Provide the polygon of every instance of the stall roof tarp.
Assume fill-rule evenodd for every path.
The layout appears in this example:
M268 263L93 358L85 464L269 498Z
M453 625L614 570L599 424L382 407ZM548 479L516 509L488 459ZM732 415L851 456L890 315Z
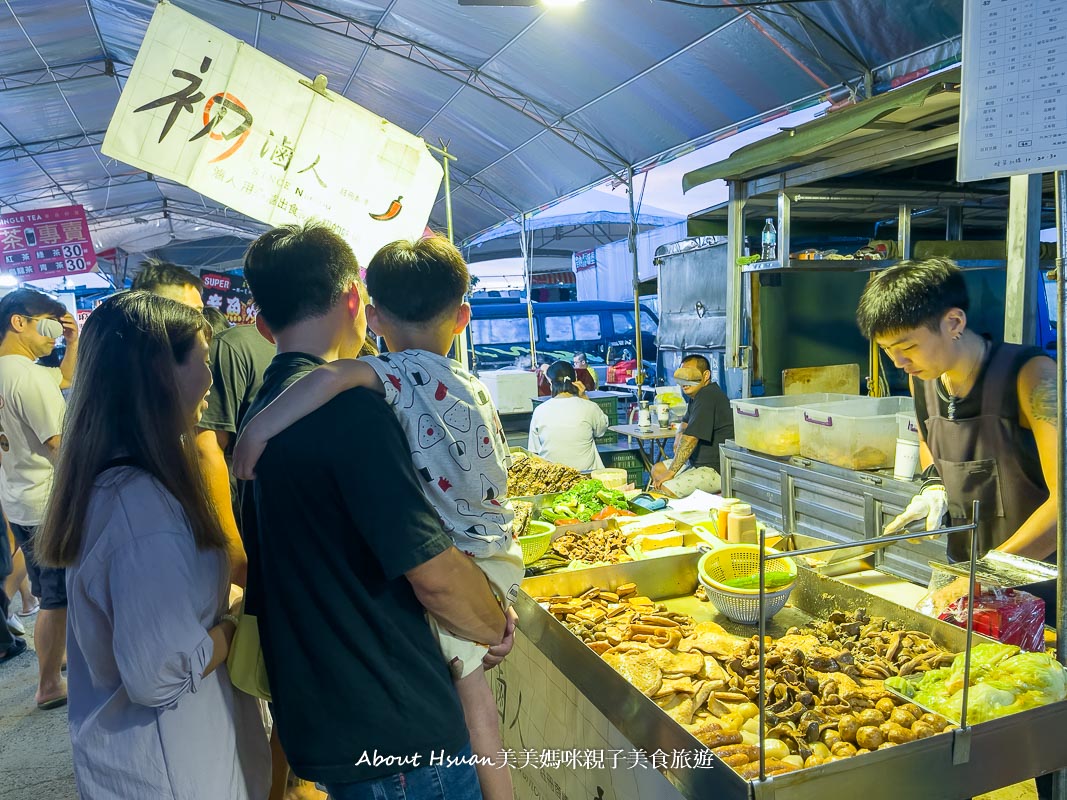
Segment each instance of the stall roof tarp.
M588 0L576 8L461 6L454 0L179 0L175 4L306 74L324 73L334 90L435 144L445 141L457 159L452 176L456 239L468 239L500 222L610 178L622 178L628 166L641 169L722 136L839 92L887 85L958 59L963 0L834 0L737 7L707 0L708 9L654 0ZM155 6L150 0L9 0L0 6L0 212L74 203L86 205L94 231L134 231L136 220L188 220L203 225L208 236L234 231L252 236L264 226L183 188L102 156L99 145ZM443 229L446 211L439 199L430 224Z
M920 80L901 88L829 114L822 119L813 121L793 131L785 131L737 150L726 160L686 173L683 177L683 191L717 179L738 179L750 177L771 165L780 165L833 142L840 143L848 137L871 126L893 124L885 119L899 110L922 106L934 95L939 94L945 86L959 85L960 72L958 68ZM949 98L949 105L958 106L958 94Z

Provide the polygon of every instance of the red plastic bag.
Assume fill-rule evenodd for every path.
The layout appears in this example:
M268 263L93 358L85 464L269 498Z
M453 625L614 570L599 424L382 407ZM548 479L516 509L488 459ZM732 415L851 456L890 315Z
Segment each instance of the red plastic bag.
M609 365L608 370L608 383L625 383L636 375L637 360L619 361L614 365Z
M1044 652L1046 648L1044 637L1045 605L1044 600L1027 592L1014 589L985 589L975 597L974 631L1006 644L1014 644L1027 651ZM965 628L967 623L967 597L961 597L948 605L938 618Z

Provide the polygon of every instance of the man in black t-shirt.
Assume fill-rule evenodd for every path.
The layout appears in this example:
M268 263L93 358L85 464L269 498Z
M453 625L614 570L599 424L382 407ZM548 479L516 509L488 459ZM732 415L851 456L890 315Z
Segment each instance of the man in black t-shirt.
M674 457L670 463L662 462L654 466L652 476L654 487L677 497L684 497L698 489L708 492L718 492L721 487L719 446L734 435L732 413L728 399L720 387L711 380L710 366L705 356L691 355L684 358L674 377L690 402L675 440Z
M240 537L239 510L225 500L235 493L226 458L236 439L236 435L251 404L262 385L264 374L275 354L275 347L252 325L238 325L212 337L210 360L213 381L206 408L197 429L197 449L208 486L224 527L233 537ZM243 582L243 568L240 572Z
M348 390L270 440L244 493L242 519L249 562L246 610L257 617L280 739L295 774L325 784L334 798L370 796L377 782L393 784L401 772L409 799L430 797L417 787L435 783L445 788L444 796L478 796L474 767L430 765L430 758L470 754L467 730L449 672L425 617L427 611L459 636L495 645L501 644L507 624L482 572L455 548L423 494L399 422L381 396L364 389ZM366 325L357 261L346 243L323 225L274 228L251 245L245 259L245 275L260 309L260 324L268 327L279 347L246 420L307 372L329 361L357 355L364 341Z

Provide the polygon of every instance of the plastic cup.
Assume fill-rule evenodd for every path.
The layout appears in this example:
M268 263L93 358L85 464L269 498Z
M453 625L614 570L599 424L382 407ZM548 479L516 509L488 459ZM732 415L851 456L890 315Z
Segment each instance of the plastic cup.
M656 415L659 426L664 428L669 427L670 421L670 408L665 404L657 404L655 408L656 411Z
M903 480L912 480L918 470L919 460L919 442L898 438L896 442L896 448L894 470L894 477Z

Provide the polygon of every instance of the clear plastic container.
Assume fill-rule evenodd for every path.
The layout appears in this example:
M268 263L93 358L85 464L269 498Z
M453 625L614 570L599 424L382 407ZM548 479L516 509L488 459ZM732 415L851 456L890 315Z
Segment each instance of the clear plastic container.
M897 438L908 441L919 442L919 429L917 423L917 419L913 409L908 412L899 412L896 414L898 430Z
M779 457L786 457L800 454L800 427L801 416L799 407L857 398L853 395L830 393L809 394L778 396L732 400L735 442L741 447Z
M913 407L913 399L900 397L880 398L861 397L846 401L801 407L800 438L800 456L854 470L871 470L894 466L898 433L897 414Z

